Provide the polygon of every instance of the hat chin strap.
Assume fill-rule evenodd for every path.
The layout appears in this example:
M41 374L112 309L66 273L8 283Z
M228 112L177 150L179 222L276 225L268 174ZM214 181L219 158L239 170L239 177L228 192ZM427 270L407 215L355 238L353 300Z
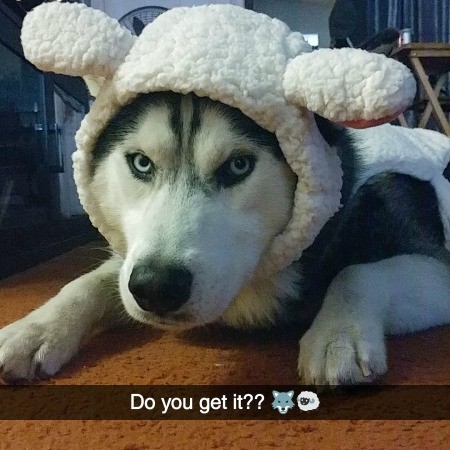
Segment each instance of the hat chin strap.
M298 179L292 210L291 218L283 232L274 238L271 245L261 260L260 269L270 274L283 270L301 257L303 251L311 245L325 224L340 208L342 181L341 161L335 150L327 144L319 131L312 114L304 110L295 109L284 119L283 125L275 132L286 160Z

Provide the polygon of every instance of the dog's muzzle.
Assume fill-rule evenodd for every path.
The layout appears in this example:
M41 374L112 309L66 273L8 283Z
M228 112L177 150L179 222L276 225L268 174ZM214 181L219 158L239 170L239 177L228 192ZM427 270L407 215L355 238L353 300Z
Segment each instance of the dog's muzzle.
M139 307L146 311L162 317L171 312L177 311L190 298L193 276L191 272L183 266L171 264L163 264L153 261L148 261L140 263L133 268L128 285L129 290Z

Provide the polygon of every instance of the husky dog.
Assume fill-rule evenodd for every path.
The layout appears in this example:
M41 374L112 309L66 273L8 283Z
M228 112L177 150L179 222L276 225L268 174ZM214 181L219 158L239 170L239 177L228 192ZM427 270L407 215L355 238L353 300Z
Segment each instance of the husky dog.
M117 230L126 250L125 258L114 256L95 270L71 282L42 307L0 331L0 364L2 378L8 382L54 375L74 354L93 329L108 328L128 317L166 330L180 330L215 322L243 328L258 328L289 323L313 323L300 340L299 373L304 383L327 385L370 381L387 370L385 334L412 332L450 322L450 256L444 245L444 234L435 193L430 183L392 172L375 175L353 193L357 173L365 167L359 150L370 144L353 132L316 117L319 132L341 157L344 176L342 207L298 261L271 278L258 266L259 259L275 236L286 226L292 208L296 177L284 159L276 137L253 122L239 110L207 98L166 92L140 95L116 114L99 137L94 152L92 187L108 226Z

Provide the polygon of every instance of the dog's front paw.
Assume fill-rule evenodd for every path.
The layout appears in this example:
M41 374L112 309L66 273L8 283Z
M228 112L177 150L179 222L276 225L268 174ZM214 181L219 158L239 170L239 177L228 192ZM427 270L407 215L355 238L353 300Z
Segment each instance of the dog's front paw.
M67 325L57 320L49 321L34 321L30 317L26 317L0 330L0 376L7 383L19 383L28 382L38 378L46 378L55 374L76 353L79 343L77 336L69 333Z
M383 332L372 328L365 329L357 324L346 323L340 325L335 323L328 324L318 321L307 331L300 341L300 351L298 369L300 376L305 384L333 386L344 384L352 384L372 381L387 370L386 351Z

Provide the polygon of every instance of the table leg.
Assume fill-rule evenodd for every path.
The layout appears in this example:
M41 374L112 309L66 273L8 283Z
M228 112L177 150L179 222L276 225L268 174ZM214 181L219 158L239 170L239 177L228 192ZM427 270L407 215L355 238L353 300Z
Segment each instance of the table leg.
M430 101L428 101L426 105L425 109L419 121L418 127L423 128L425 128L428 121L431 115L432 111L432 105ZM439 77L438 81L437 81L433 90L436 96L437 97L438 97L441 90L446 79L446 75L444 74Z
M411 62L422 85L429 100L431 104L432 110L436 118L442 127L446 135L450 137L450 125L440 105L437 97L431 85L423 67L418 57L411 57Z
M401 126L408 128L409 128L409 125L403 113L399 115L398 118L397 118Z

